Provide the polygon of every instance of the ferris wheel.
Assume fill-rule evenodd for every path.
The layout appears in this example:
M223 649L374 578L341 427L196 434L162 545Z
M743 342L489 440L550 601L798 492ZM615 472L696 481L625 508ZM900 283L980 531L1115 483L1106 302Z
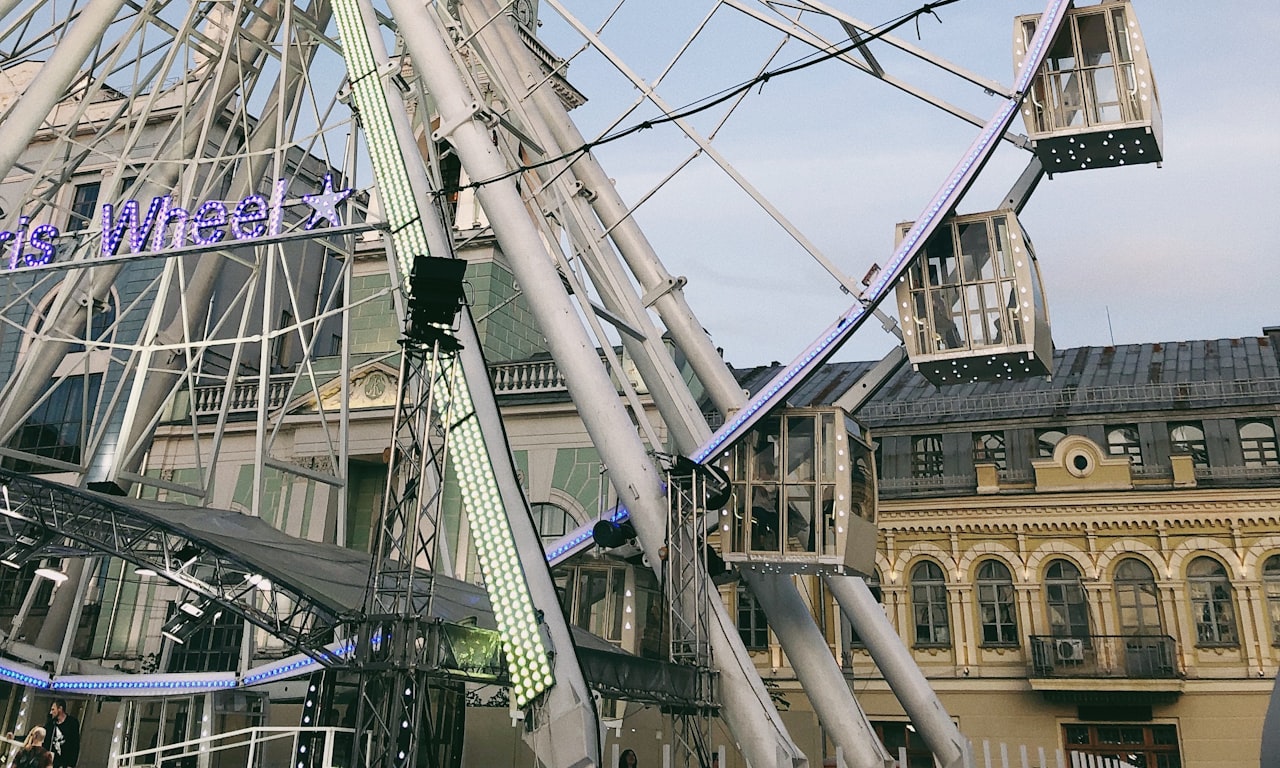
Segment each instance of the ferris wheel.
M1018 214L1042 175L1162 160L1159 109L1143 38L1126 1L1074 8L1062 1L1014 22L1014 85L971 73L899 36L948 9L937 3L871 24L829 4L718 0L704 5L667 51L637 30L676 23L622 1L606 12L557 0L426 4L348 0L313 3L0 0L0 244L5 245L0 337L8 370L0 413L0 453L13 473L54 472L71 485L109 482L136 495L183 497L214 507L232 500L254 516L271 516L276 473L342 490L351 476L353 403L394 404L401 346L366 333L369 314L392 311L409 321L426 255L499 263L512 280L509 293L470 310L483 329L533 319L546 344L488 343L491 357L548 352L560 369L612 484L611 524L628 517L638 546L652 557L668 546L671 504L654 450L713 464L748 435L870 318L901 338L912 364L935 383L1042 374L1052 348L1041 283ZM898 89L972 134L888 256L859 266L829 254L731 160L739 125L769 121L775 143L813 117L814 90L788 106L775 93L819 87L836 67ZM834 322L808 331L813 341L760 392L747 399L666 264L711 248L689 219L720 216L707 190L731 191L730 216L785 242L830 290ZM778 634L825 726L850 765L883 765L885 756L786 572L819 572L856 606L853 521L831 507L831 559L801 553L780 569L746 529L733 533L743 563L765 564L746 579L768 614L795 618ZM517 702L545 708L532 737L535 751L576 749L577 766L599 762L599 736L590 696L569 653L550 660L547 646L570 647L566 626L550 626L551 642L529 639L528 615L555 594L527 520L505 534L500 514L487 522L506 545L479 553L490 585L505 558L519 558L526 574L494 601L516 601L506 630L525 633L527 667ZM715 704L752 766L804 763L721 605L705 598L680 610L704 663L719 672ZM483 491L513 483L485 409L495 411L476 336L464 319L455 363L424 362L420 377L446 394L434 405L478 413L477 450L456 467L478 532ZM994 209L956 217L957 206L1001 145L1026 153L1027 165ZM988 118L930 93L891 69L899 57L953 76L994 105ZM708 266L716 290L757 290L752 258ZM963 739L944 717L924 734L945 765L964 764ZM674 201L688 218L657 238L641 226L648 209ZM593 545L590 521L547 552L553 562ZM715 431L667 346L669 337L718 415ZM294 442L301 413L317 423L308 461L299 462ZM599 97L577 73L597 64L609 70ZM901 682L918 710L931 705L921 677ZM249 590L217 597L246 610L261 597ZM228 451L248 459L249 473L228 477ZM418 553L412 536L393 551L412 568ZM604 170L610 156L629 167L624 185ZM706 757L700 734L688 732L690 761ZM345 520L347 496L332 491L335 520ZM370 280L373 263L385 263L390 280ZM438 434L407 437L421 452ZM439 466L418 481L439 488ZM450 449L461 459L469 448L460 435ZM68 575L88 585L93 574L72 568ZM902 328L880 308L892 300ZM290 532L315 537L324 523Z

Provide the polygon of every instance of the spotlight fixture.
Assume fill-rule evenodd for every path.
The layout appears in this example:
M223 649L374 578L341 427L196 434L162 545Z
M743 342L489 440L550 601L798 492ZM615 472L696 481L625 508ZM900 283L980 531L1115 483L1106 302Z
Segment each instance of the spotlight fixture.
M193 544L188 544L172 553L173 560L178 565L172 570L177 571L182 571L190 565L203 554L202 548Z
M177 609L161 628L161 635L177 644L184 644L201 626L211 604L207 599L197 602L185 601L178 605Z
M46 578L58 584L60 584L68 579L68 575L59 568L54 568L46 566L42 566L34 571L35 576Z
M199 629L199 623L180 613L166 622L161 628L161 635L176 644L182 645Z
M450 331L464 298L463 281L466 265L465 260L424 256L415 256L413 272L410 281L410 294L407 301L410 322L407 334L410 341L425 344L440 343L447 351L455 351L461 347Z
M21 533L16 536L14 544L12 545L0 555L0 564L15 569L19 569L35 556L39 550L51 541L52 537L47 534L36 535Z

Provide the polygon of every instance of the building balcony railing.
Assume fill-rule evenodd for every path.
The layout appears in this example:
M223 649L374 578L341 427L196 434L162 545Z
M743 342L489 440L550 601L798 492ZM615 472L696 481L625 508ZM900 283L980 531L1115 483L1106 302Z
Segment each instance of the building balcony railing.
M1176 641L1171 637L1163 635L1145 635L1113 636L1092 635L1077 637L1035 636L1029 637L1032 663L1031 676L1037 678L1118 678L1141 679L1175 679L1180 677L1176 662Z
M495 395L509 395L555 392L567 392L564 376L554 361L504 363L489 365L489 372Z
M489 366L490 376L496 395L518 395L567 392L564 376L553 361L536 361L532 362L502 363ZM240 377L231 388L228 409L229 415L253 413L258 409L261 381L256 376ZM221 411L226 393L225 383L196 386L192 392L192 401L196 417L216 416ZM268 379L268 410L274 410L288 403L293 391L294 374L277 374ZM188 413L179 413L174 417L180 420L187 417Z
M976 480L973 476L959 475L939 475L922 477L882 477L878 482L880 494L885 497L904 497L920 494L972 491L975 487Z
M259 403L260 381L257 377L245 377L237 380L231 388L227 414L232 415L256 412ZM198 386L194 389L192 399L196 417L217 415L222 410L226 387L224 383L214 385ZM289 401L294 378L291 374L271 376L268 380L268 410L274 410L283 406Z
M1280 478L1280 464L1270 466L1239 466L1217 467L1197 467L1194 471L1197 480L1211 482L1233 482L1265 480L1271 480Z

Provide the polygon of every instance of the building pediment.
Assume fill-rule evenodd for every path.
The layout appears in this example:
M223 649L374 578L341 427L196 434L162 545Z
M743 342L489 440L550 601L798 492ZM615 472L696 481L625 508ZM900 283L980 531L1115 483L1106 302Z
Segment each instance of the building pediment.
M1058 442L1051 458L1032 460L1037 491L1083 491L1128 490L1133 488L1132 466L1129 456L1109 456L1098 444L1086 437L1078 435L1068 435Z
M352 410L390 408L395 406L398 388L398 369L380 360L353 367L349 373L348 405ZM304 393L290 402L286 409L291 414L318 413L321 409L326 413L336 413L342 408L342 378L338 376L319 386L316 391Z

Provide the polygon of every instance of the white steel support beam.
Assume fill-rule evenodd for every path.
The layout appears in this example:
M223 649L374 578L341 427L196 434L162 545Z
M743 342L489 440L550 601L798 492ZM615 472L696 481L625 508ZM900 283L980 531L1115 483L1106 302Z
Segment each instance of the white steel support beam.
M622 332L620 338L648 388L679 452L688 452L708 438L711 432L663 343L661 330L656 328L608 241L584 194L594 194L582 180L579 192L566 188L575 181L578 164L567 168L562 162L539 170L539 175L551 195L558 191L562 222L581 249L579 256L608 311L616 313L643 337L638 339ZM516 31L491 0L473 0L459 4L459 10L483 48L487 62L497 70L494 78L506 86L508 100L524 121L523 129L530 131L548 155L556 156L571 148L562 147L538 108L525 109L525 94L536 86L537 69ZM477 8L485 15L477 19L472 7Z
M813 615L803 601L791 577L746 569L741 574L768 618L769 628L778 639L795 674L833 744L842 751L848 768L885 768L895 763L875 733L865 714L857 703L825 639L814 622Z
M0 134L0 179L7 177L17 160L28 147L42 124L56 105L65 98L70 86L79 74L82 65L94 48L102 42L108 28L124 4L124 0L90 0L21 96L3 116L4 129Z
M617 397L616 389L580 321L511 177L483 185L476 193L561 370L587 430L610 472L611 482L632 513L633 522L645 551L657 552L664 542L667 505L661 489L662 479ZM494 179L507 173L507 164L491 143L488 128L475 119L475 97L464 85L446 43L449 32L431 9L414 0L390 0L389 4L403 32L409 53L436 103L442 125L455 127L445 138L453 145L470 179ZM712 641L721 676L723 716L752 768L807 766L806 758L791 740L722 603L713 600Z
M825 576L824 580L883 675L887 683L942 768L972 768L973 760L969 744L951 719L883 610L861 578L845 576Z
M589 152L576 159L572 166L574 175L584 184L584 191L593 197L591 205L646 296L652 296L652 305L684 354L715 405L725 416L740 406L743 397L741 388L730 373L707 333L692 312L683 294L683 279L673 277L665 268L606 173ZM537 87L545 79L531 64L527 54L521 53L519 77L527 89L533 107L542 117L559 147L569 149L583 146L586 141L568 115L562 102L548 86ZM492 0L483 0L486 19L494 16Z
M765 612L788 657L792 660L814 706L834 743L853 759L855 768L883 768L886 755L859 706L844 682L838 664L790 577L757 574L749 580L754 594ZM524 52L525 48L492 0L469 0L484 10L485 15L482 19L468 18L471 27L496 32L506 48L514 53ZM569 148L557 146L560 136L544 137L546 126L542 119L529 126L553 156ZM535 94L554 97L547 88L537 89L537 72L524 55L523 77L525 86ZM685 439L677 439L681 452L690 453L698 447ZM674 414L682 420L693 419L702 421L701 415L694 411ZM739 407L746 399L739 387L732 406ZM496 59L501 49L491 45L487 51L492 59ZM716 364L727 374L728 370L717 356ZM665 409L662 416L670 422L671 416ZM568 169L571 173L577 170L581 162Z

